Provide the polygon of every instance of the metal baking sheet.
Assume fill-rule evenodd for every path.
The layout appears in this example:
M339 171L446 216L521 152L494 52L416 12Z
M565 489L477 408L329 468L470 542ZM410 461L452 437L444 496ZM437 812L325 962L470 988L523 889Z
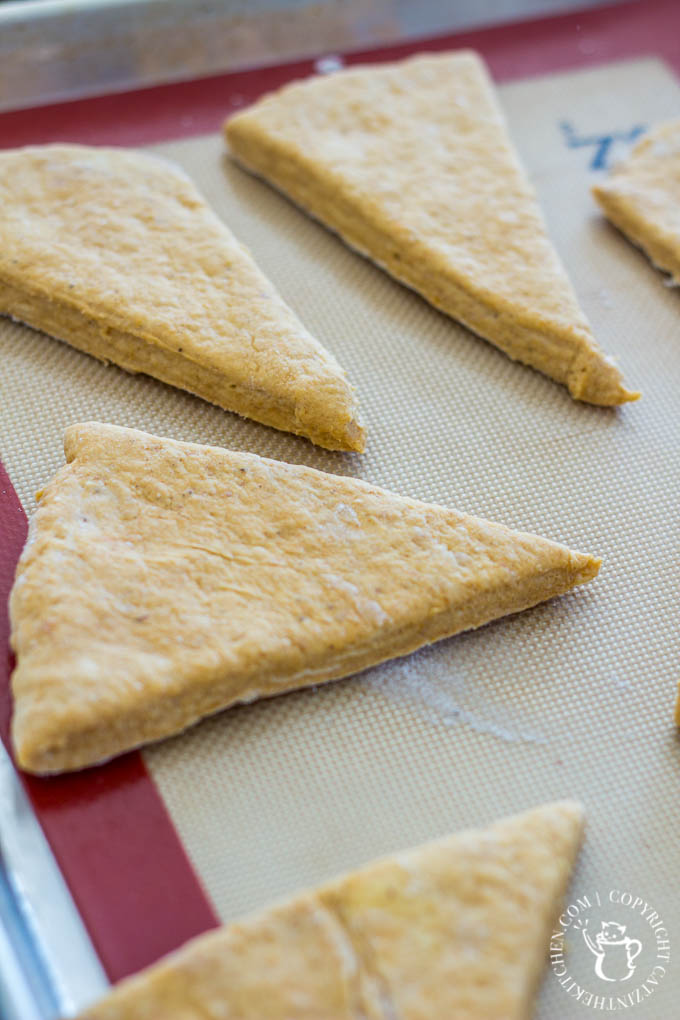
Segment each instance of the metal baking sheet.
M326 453L306 442L239 419L152 380L127 375L13 323L0 324L4 385L13 396L2 456L21 499L30 512L34 493L62 462L61 435L70 422L96 417L187 440L214 443L360 477L417 497L444 503L601 554L601 578L584 590L343 682L230 711L143 754L196 870L224 921L384 853L561 796L584 799L589 817L587 840L571 887L575 898L621 890L655 907L680 945L675 855L679 838L678 740L672 719L678 656L677 506L680 493L680 460L677 447L680 297L633 247L603 221L589 195L589 185L626 151L636 130L678 113L680 87L658 61L645 60L503 86L500 93L514 136L542 200L552 234L602 346L617 355L630 385L643 390L641 403L610 411L575 404L557 385L505 358L373 267L279 195L230 164L217 135L162 145L155 150L183 165L314 333L336 354L357 386L369 429L369 449L363 458ZM656 1020L674 1017L679 972L672 956L665 979L632 1015ZM582 1016L584 1008L547 972L537 1015L541 1020Z

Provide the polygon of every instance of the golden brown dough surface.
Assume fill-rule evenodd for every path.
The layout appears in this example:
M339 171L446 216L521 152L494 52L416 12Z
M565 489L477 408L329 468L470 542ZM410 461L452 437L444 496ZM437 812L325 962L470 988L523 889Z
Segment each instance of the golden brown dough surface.
M475 53L462 51L450 54L420 56L395 64L358 67L288 85L230 118L224 128L233 156L244 166L274 184L350 244L435 305L516 359L565 384L573 397L596 404L615 405L638 397L624 387L619 371L595 341L563 267L549 239L536 197L512 144L484 64Z
M614 168L609 177L593 188L593 194L608 218L635 244L642 248L655 265L671 275L674 282L680 286L680 120L664 123L649 131L634 148L630 156Z
M120 984L108 997L81 1015L82 1020L342 1020L530 1020L536 988L547 957L551 927L560 908L580 842L583 820L580 804L559 802L507 819L488 828L464 832L390 857L266 911L198 938L147 971Z
M365 443L353 391L335 358L309 333L229 230L207 205L189 178L178 168L162 160L130 150L54 144L0 152L0 311L128 371L145 373L189 391L217 405L276 428L300 434L329 449L362 450Z
M34 772L55 772L89 765L138 745L170 735L227 706L346 676L444 637L528 607L593 578L600 561L544 539L394 494L357 480L221 449L163 439L116 426L91 423L69 427L65 439L66 464L42 493L11 594L12 643L15 650L13 738L20 766Z

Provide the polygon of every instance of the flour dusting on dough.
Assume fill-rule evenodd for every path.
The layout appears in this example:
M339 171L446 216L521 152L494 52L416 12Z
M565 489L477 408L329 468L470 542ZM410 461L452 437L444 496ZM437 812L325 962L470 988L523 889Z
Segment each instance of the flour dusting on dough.
M324 574L324 578L329 587L349 595L359 616L363 618L367 618L379 625L387 622L389 618L378 602L363 595L356 585L335 574Z

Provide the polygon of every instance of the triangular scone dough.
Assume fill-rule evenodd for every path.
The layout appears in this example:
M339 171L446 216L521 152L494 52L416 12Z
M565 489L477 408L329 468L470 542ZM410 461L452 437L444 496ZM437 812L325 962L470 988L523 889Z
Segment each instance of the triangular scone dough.
M81 1020L144 1020L148 1018L285 1020L530 1020L536 989L547 958L551 928L561 907L581 838L583 819L580 804L560 801L511 818L486 829L468 831L395 855L261 913L196 939L160 963L119 985L108 997L81 1015Z
M656 266L671 275L675 283L680 285L680 120L662 124L652 130L636 145L628 159L616 166L607 179L592 188L593 193L606 215L632 242L642 248Z
M331 449L362 450L364 441L353 391L337 361L308 332L253 261L250 255L206 204L189 178L178 168L156 158L129 150L54 145L0 152L0 311L131 372L142 372L189 391L221 407L285 431L295 432Z
M619 404L637 397L623 386L620 373L596 343L550 240L534 193L511 142L484 65L474 53L464 51L453 54L421 56L396 64L354 68L287 86L227 121L225 132L235 159L291 196L301 206L426 299L520 361L567 385L573 397L600 405Z
M444 637L528 607L593 578L600 561L543 539L387 492L360 481L227 450L177 442L114 426L93 423L69 427L65 439L66 464L42 495L19 566L11 600L12 640L19 661L12 680L15 703L13 737L20 765L30 771L49 772L86 766L145 742L167 736L229 705L345 676Z

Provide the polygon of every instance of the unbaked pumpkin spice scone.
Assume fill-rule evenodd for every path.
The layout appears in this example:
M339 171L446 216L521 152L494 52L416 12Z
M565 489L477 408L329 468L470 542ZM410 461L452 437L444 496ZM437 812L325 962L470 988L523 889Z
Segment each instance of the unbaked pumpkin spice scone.
M520 362L530 365L566 386L573 398L601 405L617 405L640 396L626 388L618 368L596 342L565 271L548 235L536 197L512 143L483 61L474 52L462 52L420 56L394 64L357 66L282 87L226 121L225 132L232 155L242 166L269 181L342 238L433 304Z
M561 908L582 836L583 814L580 804L564 801L539 807L486 828L459 833L367 865L360 870L194 940L150 969L121 983L107 997L81 1014L79 1020L364 1020L530 1020L538 984L546 964L551 930Z
M130 150L67 145L47 145L0 152L0 311L106 362L112 362L130 372L151 375L229 410L282 430L294 432L330 449L362 451L365 442L353 390L335 358L308 332L236 238L208 206L185 172L164 160Z
M164 439L116 426L91 423L71 426L65 436L66 464L40 495L11 596L12 643L15 650L13 740L20 767L42 774L80 768L176 732L230 705L344 677L424 645L527 608L593 579L600 560L549 541L442 507L390 493L362 481L227 450Z
M651 130L637 143L629 157L615 166L608 177L593 187L593 194L606 216L634 244L640 247L657 267L670 275L670 282L680 286L680 120L662 123Z

